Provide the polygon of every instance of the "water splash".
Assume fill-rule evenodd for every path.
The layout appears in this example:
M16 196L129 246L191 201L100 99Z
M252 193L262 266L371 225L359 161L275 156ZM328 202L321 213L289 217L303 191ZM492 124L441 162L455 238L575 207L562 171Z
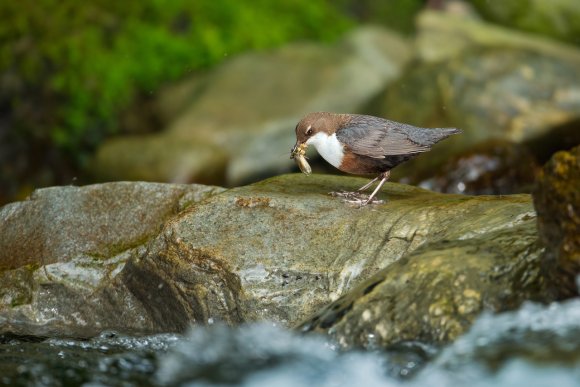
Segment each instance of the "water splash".
M463 386L478 387L491 386L498 387L523 385L527 387L554 385L560 387L577 386L580 379L580 299L548 305L526 304L516 311L499 314L484 313L474 324L468 333L442 350L420 343L400 343L384 351L366 352L354 350L343 352L322 336L300 334L268 323L255 323L233 328L218 324L194 328L186 335L169 334L142 336L130 336L107 332L90 340L31 338L0 336L0 385L31 386L96 385L151 386L221 386L225 385L254 386L351 386L355 385L397 387Z
M181 342L162 359L157 374L157 379L160 385L181 385L195 381L196 385L289 386L331 386L350 385L385 386L386 381L382 358L372 354L357 352L339 353L333 345L316 336L305 337L270 324L260 323L232 329L223 325L210 328L193 329L185 340ZM393 379L393 386L398 385Z

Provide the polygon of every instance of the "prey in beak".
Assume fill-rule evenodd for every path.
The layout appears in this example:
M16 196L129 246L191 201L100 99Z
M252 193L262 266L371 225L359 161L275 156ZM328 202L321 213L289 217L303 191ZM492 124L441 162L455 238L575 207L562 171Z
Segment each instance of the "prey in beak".
M300 170L306 175L310 175L312 171L310 166L305 156L305 153L308 146L306 143L301 143L297 142L294 146L291 151L290 159L294 159L296 162Z

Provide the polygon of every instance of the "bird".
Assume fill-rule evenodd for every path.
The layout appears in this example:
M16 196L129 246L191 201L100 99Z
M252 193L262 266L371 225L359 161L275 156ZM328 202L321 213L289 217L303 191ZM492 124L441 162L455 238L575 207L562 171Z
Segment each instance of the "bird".
M311 144L327 162L343 172L359 175L378 175L355 192L333 192L332 195L344 197L346 201L351 201L366 205L373 202L378 192L389 178L391 170L398 165L430 150L434 144L452 135L463 133L457 128L422 128L374 116L357 114L344 114L325 112L314 112L308 114L298 122L295 128L296 142L291 151L291 158L295 158L301 169L307 174L311 171L304 157L305 149ZM376 187L368 198L363 193L379 180ZM304 164L307 170L303 169Z

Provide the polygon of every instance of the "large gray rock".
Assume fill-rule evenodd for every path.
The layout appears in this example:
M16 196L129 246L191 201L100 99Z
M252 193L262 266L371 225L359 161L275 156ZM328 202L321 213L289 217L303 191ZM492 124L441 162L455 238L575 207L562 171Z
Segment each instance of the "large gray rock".
M377 326L396 319L406 330L408 336L429 337L436 341L449 336L427 336L431 329L437 329L443 321L453 321L459 315L466 321L458 326L450 323L453 334L458 334L480 310L516 307L525 299L535 298L544 285L537 271L539 251L534 231L535 217L530 197L526 195L499 198L436 194L422 189L391 183L387 184L380 196L388 202L362 208L348 205L326 193L340 188L354 189L367 180L334 176L287 175L219 193L212 189L175 216L162 218L163 228L157 233L144 233L130 244L122 243L124 232L118 231L115 246L104 246L101 255L78 253L74 259L62 254L60 249L44 249L46 263L18 266L13 263L0 273L3 295L0 299L0 331L10 330L17 333L72 334L91 334L106 328L127 331L182 331L191 323L203 324L220 321L235 325L245 321L272 320L287 326L293 326L350 291L353 287L382 270L392 270L391 280L372 287L397 290L400 296L395 313L386 312L373 318ZM51 215L20 220L29 228L56 222ZM102 222L95 222L92 229L89 222L81 235L111 234ZM4 241L3 250L25 249L16 234ZM73 207L62 212L61 223L71 223L85 215L74 213ZM122 205L132 209L133 201L121 200L113 188L109 197ZM406 324L410 317L434 316L420 324ZM107 207L97 206L92 211L100 212L103 220L112 215ZM49 227L46 239L61 232L58 227ZM83 246L83 239L72 238L72 246ZM14 211L4 208L0 222ZM414 300L416 307L405 314L404 305L412 305ZM34 202L24 202L17 205L27 209ZM464 308L454 309L450 297ZM464 297L477 298L472 302L460 301ZM144 202L153 204L151 199L140 198ZM55 194L53 201L62 202Z
M300 118L308 112L321 110L355 112L390 81L398 76L410 57L410 44L395 34L378 27L366 27L357 29L333 46L309 43L293 44L271 52L251 53L236 57L214 70L202 81L186 81L187 85L174 91L184 103L176 103L175 116L163 133L145 138L134 137L110 140L98 150L93 170L100 179L126 179L143 178L148 180L172 182L188 182L207 181L202 173L208 170L215 171L217 180L209 182L234 185L290 170L289 150L294 141L293 129ZM166 107L170 98L164 97L161 102ZM162 111L172 111L165 107Z

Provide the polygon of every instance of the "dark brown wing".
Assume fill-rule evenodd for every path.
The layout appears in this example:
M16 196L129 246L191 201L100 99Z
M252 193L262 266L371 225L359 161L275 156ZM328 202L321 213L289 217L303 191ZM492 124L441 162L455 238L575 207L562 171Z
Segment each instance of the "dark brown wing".
M428 151L433 143L420 133L428 129L419 128L376 117L361 115L352 115L352 119L342 127L337 130L336 134L338 139L349 147L351 151L357 154L374 158L382 158L393 155L403 155L420 153Z

